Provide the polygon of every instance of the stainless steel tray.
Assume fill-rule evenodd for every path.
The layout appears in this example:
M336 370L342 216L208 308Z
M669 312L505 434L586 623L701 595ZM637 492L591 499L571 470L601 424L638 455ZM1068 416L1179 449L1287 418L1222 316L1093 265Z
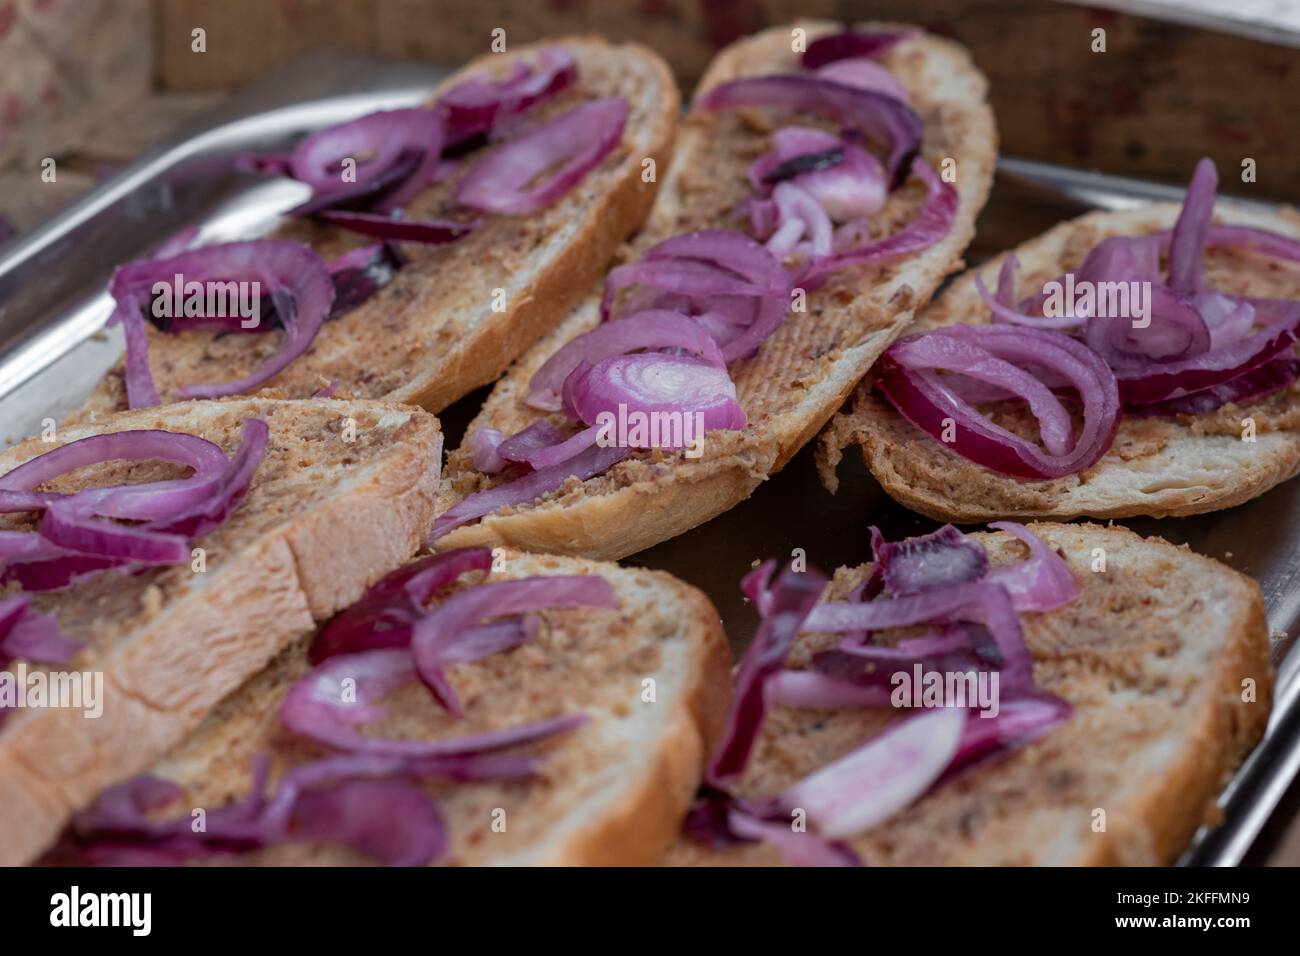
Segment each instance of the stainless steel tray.
M172 144L143 157L42 227L0 248L0 446L40 430L44 418L59 419L78 404L123 350L119 331L101 329L110 311L104 284L114 265L138 257L180 228L195 224L211 239L250 238L272 229L283 211L305 198L305 186L235 173L227 160L240 149L278 149L305 131L372 110L417 104L445 71L431 66L336 54L296 60L230 100ZM1188 545L1258 579L1264 592L1275 639L1272 658L1279 669L1275 708L1266 737L1221 795L1225 823L1200 834L1181 862L1232 866L1240 862L1300 768L1300 654L1288 654L1300 627L1300 570L1295 559L1300 539L1300 482L1293 482L1239 508L1191 519L1125 522L1136 530ZM882 492L855 455L846 455L839 494L832 497L818 484L809 447L743 504L699 528L632 557L628 561L666 570L702 588L715 602L738 651L751 637L756 620L736 585L755 560L805 550L809 561L827 569L863 561L868 555L867 527L878 523L890 538L929 531L933 523L898 506ZM1149 183L1003 158L992 197L967 258L972 264L1089 208L1123 208L1154 199L1178 199L1181 191ZM457 403L442 415L449 444L456 442L482 397L480 392Z

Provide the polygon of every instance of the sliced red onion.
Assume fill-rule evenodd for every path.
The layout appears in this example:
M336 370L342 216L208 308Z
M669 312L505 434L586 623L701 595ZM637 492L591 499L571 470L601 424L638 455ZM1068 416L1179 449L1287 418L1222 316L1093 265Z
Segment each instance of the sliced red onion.
M768 704L805 709L850 710L873 708L886 708L891 706L891 689L879 684L863 685L811 670L784 670L770 676L766 686Z
M244 497L266 447L268 431L265 423L251 418L243 423L243 442L233 461L227 461L220 447L197 436L154 430L127 431L94 436L71 442L27 462L0 478L0 504L6 496L34 487L89 464L115 460L165 460L195 468L192 478L84 490L68 495L42 493L30 507L45 508L38 538L8 538L0 542L0 562L6 580L17 580L25 590L45 590L64 586L84 574L112 567L134 567L182 562L190 557L189 538L206 533L223 522ZM138 525L115 524L111 517L144 522Z
M793 126L780 128L773 137L773 149L751 165L748 175L755 189L762 191L775 184L789 181L814 198L833 221L841 222L871 216L883 208L887 195L883 168L875 157L852 142L847 142L815 128Z
M628 102L620 96L583 103L559 117L533 129L495 149L480 159L459 184L456 191L456 200L469 208L509 215L527 214L547 207L569 191L591 170L597 167L620 142L628 112Z
M553 446L565 439L565 432L547 419L539 419L512 435L503 440L497 450L497 454L507 462L525 463L534 452Z
M896 723L858 749L825 766L787 790L779 799L785 807L805 809L810 822L822 836L841 839L855 837L882 823L917 800L933 785L956 756L968 718L965 708L940 708Z
M759 819L737 810L731 810L728 821L730 831L741 837L769 843L776 849L786 864L791 866L844 867L861 866L860 861L847 847L827 841L817 834L806 831L795 831L790 823Z
M305 790L298 798L292 812L288 829L299 840L341 842L389 866L424 866L443 855L449 842L442 816L433 800L417 785L403 779L350 779L327 788Z
M966 721L958 748L945 777L992 753L1020 746L1040 737L1070 717L1074 709L1069 703L1051 694L1033 692L1017 694L1014 698L1002 698L997 715L972 717Z
M830 602L817 606L808 616L804 629L811 632L876 630L949 620L975 621L984 624L992 635L1003 657L1002 676L1004 686L1029 686L1032 682L1032 656L1024 642L1022 629L1008 591L999 584L982 581L971 581L964 583L932 588L912 596L866 602Z
M931 335L903 342L893 354L893 359L912 371L946 371L996 387L1011 397L1023 399L1038 422L1042 440L1049 454L1058 458L1068 454L1073 439L1073 426L1069 414L1051 389L1033 375L1008 361L1003 360L981 345L953 335Z
M1265 327L1233 344L1180 361L1162 363L1116 372L1119 393L1127 408L1177 399L1221 385L1276 358L1295 344L1300 323L1300 304L1286 320Z
M1204 320L1210 335L1210 350L1222 348L1242 340L1252 331L1256 322L1256 312L1253 304L1246 301L1237 301L1226 295L1213 290L1204 290L1192 300L1192 305Z
M128 563L147 565L166 565L179 563L189 559L189 539L182 535L151 532L115 523L111 520L82 515L55 502L45 511L39 533L53 544L87 556L108 558Z
M418 679L411 652L404 648L368 651L360 654L334 656L292 685L281 706L281 720L288 729L309 739L355 755L421 758L449 757L461 754L483 753L525 744L576 728L586 721L585 715L573 715L516 728L469 737L429 742L368 736L355 729L356 725L372 723L383 716L384 708L375 702L389 693ZM355 681L355 689L344 695L346 680Z
M815 72L818 77L844 85L876 92L896 99L904 103L910 102L908 92L895 76L882 66L869 60L860 58L840 60L818 68Z
M191 537L204 535L222 524L244 499L265 453L269 440L269 428L264 420L249 418L241 422L241 445L235 456L222 471L211 496L177 512L158 519L147 527L151 530L181 534Z
M12 659L23 659L41 663L61 664L67 662L81 649L81 645L64 635L54 615L37 612L30 605L30 599L24 594L0 601L0 667L5 667Z
M384 212L400 207L416 195L429 181L439 161L444 139L443 123L435 113L421 109L400 109L378 112L317 131L304 139L295 149L290 160L290 173L297 179L312 187L318 198L334 199L333 205L367 196L369 208ZM355 182L344 181L342 164L345 159L355 160ZM394 166L402 166L404 174L394 183L390 174ZM373 185L376 180L384 181L385 189L377 194ZM307 211L319 211L319 206Z
M1153 363L1177 362L1205 354L1210 350L1211 338L1208 326L1197 310L1162 284L1151 284L1150 289L1148 324L1144 327L1136 327L1130 317L1113 317L1094 315L1088 319L1085 329L1086 343L1095 351L1117 372L1150 369Z
M760 244L740 233L723 230L705 230L673 237L649 249L639 261L612 270L607 277L601 309L603 318L646 310L667 309L691 316L715 339L726 362L750 357L781 323L789 310L791 283L779 260ZM622 308L615 310L615 297L631 286L639 287Z
M937 587L958 584L982 578L989 569L987 554L981 546L950 525L945 525L933 533L881 545L872 559L879 567L884 587L894 597L908 596Z
M485 548L464 548L420 558L394 571L369 588L359 600L336 616L319 631L309 652L311 663L318 663L335 655L387 647L406 647L410 642L413 622L425 613L424 606L439 589L449 586L464 574L489 571L492 563L491 549Z
M458 700L441 670L455 658L450 657L462 632L486 619L538 610L571 607L618 608L618 598L605 578L594 576L542 577L490 583L453 595L433 611L415 623L411 651L419 676L444 706L457 717L462 716Z
M1212 160L1203 157L1197 164L1177 221L1172 231L1169 253L1169 285L1174 295L1186 298L1194 295L1200 291L1203 279L1206 236L1213 210L1217 185L1217 171Z
M828 64L843 60L875 56L890 49L899 42L916 34L916 30L858 32L847 30L818 38L809 44L801 59L801 65L806 69L818 69Z
M270 173L287 176L291 174L291 153L274 153L262 154L251 152L240 152L233 157L232 163L235 169L243 172L256 173Z
M826 578L813 568L800 573L786 567L780 574L771 590L758 630L740 662L734 682L734 695L722 736L707 766L706 781L715 785L740 775L744 770L761 728L768 704L765 686L768 680L782 669L795 639L825 588ZM768 564L762 570L762 579L769 579L774 566Z
M1300 360L1286 356L1280 356L1214 386L1180 397L1158 402L1125 406L1128 413L1137 416L1161 416L1206 414L1229 404L1243 405L1257 401L1293 385L1300 375Z
M453 141L459 142L490 131L494 127L570 87L577 79L577 65L572 53L560 47L546 47L537 52L535 66L516 60L509 74L501 81L484 78L467 79L449 90L438 100L435 108L444 119Z
M847 267L880 261L917 252L933 245L948 234L956 217L959 201L957 191L943 179L919 156L912 162L911 169L927 186L927 198L917 217L901 230L878 241L843 248L831 255L810 260L796 281L808 287L814 287L832 273ZM854 236L853 223L845 227L845 236Z
M744 428L748 419L736 398L735 385L724 368L696 359L659 353L643 352L604 359L593 366L574 373L571 392L566 394L566 405L573 415L590 426L608 427L603 416L613 423L626 413L644 415L650 423L661 417L666 423L687 415L696 416L705 430ZM647 443L636 447L678 448L689 444L685 422L681 428L661 428L659 436L647 435Z
M420 219L414 220L395 218L389 215L339 210L329 210L319 214L318 218L335 226L357 233L390 241L402 241L433 245L445 244L459 240L469 234L477 225L477 221L462 222L453 220Z
M1069 330L1082 326L1088 316L1073 314L1072 310L1061 316L1042 316L1037 310L1031 313L1013 302L1014 277L1020 263L1014 253L1007 253L1000 270L996 295L990 293L978 271L974 275L974 285L981 298L991 311L995 321L1000 320L1008 323L1036 328L1059 330ZM1034 302L1042 309L1035 296Z
M945 443L952 451L995 471L1027 478L1054 478L1084 470L1097 461L1109 446L1119 419L1119 391L1114 374L1097 353L1062 333L1016 326L982 325L952 327L901 340L883 355L878 367L877 387L905 418L941 442L947 434L955 440ZM1071 451L1061 455L1050 454L988 420L935 375L933 369L941 368L947 349L942 342L926 341L951 335L1013 364L1042 366L1063 377L1073 387L1084 403L1084 425ZM956 423L955 434L949 434L948 421Z
M773 196L778 212L778 224L775 232L767 242L767 248L777 256L784 257L793 252L820 258L831 253L832 223L825 209L809 192L790 182L781 182L774 188Z
M475 469L484 474L496 474L504 469L508 463L496 452L504 438L500 430L484 426L475 429L471 438L472 459Z
M562 486L572 477L581 481L603 473L628 455L626 448L596 446L557 465L535 471L518 479L468 496L439 516L435 522L429 539L431 543L460 525L474 521L508 506L530 503Z
M1209 224L1205 231L1205 243L1209 246L1241 249L1263 254L1270 257L1300 262L1300 240L1261 228L1234 224Z
M607 358L641 349L681 349L702 359L713 366L724 367L725 361L714 340L693 320L679 313L662 310L649 310L602 324L568 342L540 367L530 380L528 404L548 410L561 409L560 391L565 380L583 360L594 365Z
M844 142L837 136L815 127L795 126L783 126L776 131L772 138L773 147L750 166L747 175L753 188L759 191L778 182L785 181L806 173L834 167L844 161Z
M76 499L82 509L101 516L138 520L150 520L164 517L204 500L218 483L229 462L219 445L195 435L151 429L126 431L90 436L67 443L33 458L0 476L0 492L10 491L29 492L50 481L89 465L118 460L159 460L194 468L194 474L189 478L82 490L71 496L47 492L40 493L47 501Z
M891 182L897 182L910 159L919 148L923 131L921 120L908 105L891 96L818 77L805 75L774 75L739 79L716 86L697 102L697 107L707 111L753 107L771 107L797 113L806 113L834 119L885 146L889 153L886 165Z
M1011 535L1027 545L1030 554L1026 560L1010 565L997 566L988 571L986 581L1005 587L1017 611L1050 611L1072 602L1079 596L1079 585L1066 562L1025 526L1014 522L990 522L989 527Z
M353 250L338 257L329 264L330 275L335 291L335 299L327 319L333 319L361 305L395 278L396 274L405 266L407 261L395 244L390 242L382 242Z
M152 311L154 283L173 284L177 275L187 282L256 282L275 302L277 315L285 330L282 347L253 374L241 380L220 384L187 386L179 394L192 398L215 398L251 391L266 382L309 348L330 310L335 294L328 267L312 250L301 244L283 240L259 240L204 247L162 260L144 260L118 268L109 287L117 306L111 321L123 324L127 341L126 379L129 403L133 408L159 404L148 363L148 342L144 327L144 310Z

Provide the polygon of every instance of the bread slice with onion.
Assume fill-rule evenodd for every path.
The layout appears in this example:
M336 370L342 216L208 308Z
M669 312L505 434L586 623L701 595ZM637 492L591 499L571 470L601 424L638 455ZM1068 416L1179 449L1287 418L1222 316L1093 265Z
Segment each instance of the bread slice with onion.
M520 502L457 528L437 541L438 548L486 544L605 558L625 556L690 529L741 502L820 430L865 372L960 260L989 189L996 152L996 133L983 78L961 46L931 35L913 31L877 59L904 87L923 124L921 156L937 173L949 159L955 163L955 215L947 234L923 250L878 263L848 267L819 288L807 292L805 312L792 312L751 358L732 363L729 370L749 425L739 431L709 430L700 458L660 449L635 452L605 472L583 480L573 478L534 501ZM701 229L741 229L734 209L752 194L745 171L767 148L774 123L749 109L711 113L695 107L681 126L673 164L646 227L621 257L627 261L668 238ZM470 439L479 429L495 429L509 437L538 420L538 412L527 404L530 378L564 344L601 323L599 295L580 306L552 333L519 360L487 399L461 447L449 455L440 497L440 512L450 511L470 495L500 486L501 479L475 469ZM824 21L801 21L740 40L720 53L701 80L696 99L734 79L798 70L800 59L792 44L802 30L810 43L842 28ZM926 189L914 179L891 194L876 224L882 235L904 228L925 204ZM864 24L863 31L904 30L884 24Z
M141 771L201 722L211 708L321 619L356 600L366 587L414 553L431 520L441 452L440 426L433 416L409 406L364 401L247 399L188 403L111 415L97 424L64 428L49 442L34 437L0 455L0 480L24 462L80 439L152 429L200 436L230 454L241 445L241 423L252 418L266 423L268 442L244 497L215 529L191 539L195 549L182 563L127 571L112 569L78 579L58 590L27 591L31 612L52 615L64 636L81 645L65 663L37 665L9 647L0 649L12 672L101 675L98 717L78 706L17 708L0 723L0 865L30 861L54 840L72 812L107 786ZM182 478L185 467L143 457L138 461L108 460L77 469L40 486L43 491L64 492ZM0 515L0 529L9 534L37 527L33 514Z
M372 726L359 730L371 744L398 739L419 746L562 722L564 731L521 743L532 772L506 779L459 769L463 779L424 779L414 802L432 817L422 829L415 810L402 815L376 797L352 809L370 831L349 842L306 838L303 804L288 817L287 832L252 849L236 845L181 860L244 865L352 865L375 863L378 849L387 848L394 862L458 865L644 865L657 863L675 837L728 706L730 655L716 610L702 593L664 573L561 557L485 551L436 556L461 563L426 607L435 613L482 587L535 589L529 601L536 630L511 646L446 669L444 678L459 701L460 718L438 705L418 680L373 701L365 693L356 652L326 659L357 678L355 706L384 709ZM156 818L181 820L187 839L195 808L204 810L214 835L218 815L250 799L256 765L262 764L271 806L290 790L286 778L323 781L311 768L330 768L341 753L288 728L290 689L311 667L309 637L284 650L271 665L221 703L198 729L148 772L180 793ZM157 834L137 829L135 846L110 827L97 835L85 832L97 810L81 818L63 846L93 860L95 847L121 853L169 850ZM560 607L559 587L573 588L573 579L613 599ZM363 758L347 772L360 776L394 773ZM503 613L499 589L486 608L488 616ZM435 846L410 853L432 827ZM386 653L407 656L406 648L392 645ZM324 778L326 789L345 780Z
M870 377L856 391L851 409L836 418L821 439L819 462L824 484L833 489L842 447L859 444L866 465L888 493L905 506L942 521L975 522L1004 517L1065 518L1079 517L1182 516L1223 509L1248 501L1300 472L1300 386L1293 384L1262 399L1223 406L1211 412L1155 417L1123 416L1108 451L1084 471L1045 481L1002 475L953 452L910 423L874 389ZM1174 227L1180 206L1162 203L1131 210L1090 213L1057 226L1012 250L1021 263L1015 296L1030 295L1066 271L1077 268L1092 247L1106 237L1144 235ZM1300 265L1211 244L1205 253L1206 283L1217 289L1242 296L1300 300ZM977 270L991 287L1009 252L959 277L919 314L914 330L920 332L961 323L987 323L991 315L974 285ZM1213 210L1215 223L1250 226L1300 240L1300 215L1288 208L1265 212L1220 201Z
M363 303L325 322L307 351L263 384L279 397L306 398L336 381L339 396L418 404L435 413L477 387L493 381L519 353L560 322L602 272L620 243L645 220L660 178L644 171L668 164L680 107L676 83L663 59L638 44L613 44L594 36L574 36L483 55L434 88L433 100L469 78L505 79L515 67L535 62L543 48L563 48L573 55L578 73L572 85L513 120L523 132L597 98L623 97L629 106L620 141L598 166L548 207L523 215L483 213L471 233L444 245L401 244L407 265ZM178 401L183 387L239 380L252 373L279 349L283 333L243 334L204 330L165 334L148 324L149 364L162 402ZM377 240L310 219L296 219L281 227L273 237L306 243L327 262ZM419 192L402 210L406 219L444 218L457 212L454 194L466 171L495 147L475 148L450 174ZM72 420L90 420L127 406L126 367L122 362L109 372Z
M1063 557L1080 590L1076 599L1055 610L1022 612L1024 640L1032 653L1035 692L1066 700L1070 715L1028 742L950 773L862 832L844 838L843 846L866 865L1156 865L1170 863L1184 850L1200 825L1216 820L1215 799L1227 777L1260 738L1267 723L1273 679L1263 601L1257 584L1213 560L1118 527L1033 523L1027 529ZM890 708L829 710L776 705L768 713L735 792L754 801L771 796L906 722L932 718L938 711ZM745 842L718 848L684 835L666 857L668 865L778 865L782 860L770 842ZM985 548L995 569L1026 558L1026 547L1007 533L968 534ZM805 633L797 637L788 665L803 674L814 652L834 647L841 635ZM837 570L827 596L841 602L869 576L870 565ZM918 629L875 631L871 644L892 646ZM888 780L876 780L856 794L863 800L879 797ZM818 814L807 808L806 832L816 832ZM985 722L973 712L966 721L977 727ZM792 816L777 824L789 835ZM1011 706L1003 687L1002 714Z

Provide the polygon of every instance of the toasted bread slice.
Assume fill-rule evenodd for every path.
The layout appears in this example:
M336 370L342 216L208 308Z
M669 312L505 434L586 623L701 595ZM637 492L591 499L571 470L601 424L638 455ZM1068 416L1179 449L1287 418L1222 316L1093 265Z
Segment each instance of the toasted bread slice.
M1048 481L1025 480L998 474L953 453L908 422L873 390L869 378L857 391L852 412L837 417L822 438L819 461L824 483L834 490L834 470L843 446L859 442L867 466L890 495L910 508L940 520L975 522L1001 517L1068 518L1072 517L1181 516L1227 508L1255 497L1300 472L1300 387L1295 386L1245 406L1228 405L1212 413L1164 418L1123 417L1111 447L1096 464L1079 474ZM1174 225L1180 206L1160 204L1131 211L1091 213L1058 226L1014 250L1021 263L1016 292L1022 297L1080 263L1094 244L1107 236L1144 234ZM1272 262L1221 248L1207 250L1206 282L1229 293L1300 299L1300 265ZM918 316L915 331L951 324L988 322L989 312L976 293L973 271L958 278ZM1221 202L1216 208L1215 221L1251 225L1300 237L1300 214L1290 208L1266 215ZM979 268L991 288L1004 256ZM1254 421L1254 433L1247 432L1246 419Z
M537 635L518 647L447 671L466 714L459 721L434 704L421 684L385 699L386 718L373 732L425 740L460 736L579 712L588 715L590 723L540 746L540 775L529 780L430 783L450 834L450 851L441 862L456 865L643 865L657 863L675 837L701 775L702 762L719 731L729 703L730 655L716 610L702 593L664 573L567 558L498 551L492 581L539 575L601 575L611 584L621 604L618 609L573 608L543 611ZM252 758L269 752L272 784L288 768L326 753L281 728L278 708L289 685L308 668L305 640L282 653L268 668L225 700L197 730L150 771L180 783L187 790L186 805L212 809L239 799L248 791ZM370 861L344 846L289 844L235 857L236 863L271 865L353 865Z
M1022 615L1026 640L1035 657L1035 684L1070 701L1075 712L1064 724L993 763L977 765L948 780L885 823L850 842L865 865L1149 865L1169 863L1183 850L1200 824L1214 820L1214 798L1227 776L1262 735L1269 714L1273 679L1262 596L1256 583L1212 560L1154 538L1144 539L1118 526L1030 524L1029 528L1066 559L1082 589L1076 601L1057 611ZM769 713L740 787L742 794L771 795L856 747L902 715L892 711L820 711L778 707ZM780 859L765 843L718 851L683 836L666 859L672 865L773 865ZM976 533L995 565L1023 559L1026 547L1003 533ZM790 665L804 668L811 653L837 644L839 635L801 634ZM839 600L870 571L867 566L839 569L829 593Z
M701 458L655 452L634 454L603 475L565 487L531 505L497 513L449 533L438 545L449 547L487 543L605 558L625 556L688 530L739 503L818 432L870 366L959 262L989 189L996 152L996 135L991 111L985 101L986 82L961 46L923 33L898 43L882 60L904 85L924 122L923 155L937 167L944 158L956 159L959 208L954 226L943 240L915 255L876 265L847 269L807 297L807 312L792 314L752 358L730 366L749 424L742 432L709 432ZM734 207L752 193L744 172L767 147L769 129L748 112L690 113L682 126L673 165L646 227L625 255L629 258L670 236L703 228L735 228ZM467 432L490 426L510 435L535 419L538 413L524 404L531 375L563 343L598 324L597 298L586 301L556 330L521 358L495 389ZM698 93L739 77L796 70L799 56L791 51L791 29L802 27L810 39L840 28L824 21L803 21L742 39L719 54L701 82ZM495 482L474 469L467 443L448 457L439 510ZM916 183L894 193L879 220L886 231L894 231L913 218L924 196Z
M54 614L66 635L86 644L61 670L102 673L102 716L88 719L81 709L19 709L0 725L0 866L29 861L54 839L70 813L107 786L147 767L200 722L208 710L317 622L357 599L367 586L411 556L432 518L442 438L436 418L411 407L366 401L250 399L191 403L119 414L99 424L61 429L57 445L98 433L158 428L201 435L230 450L240 442L240 422L250 416L264 419L271 429L268 447L244 501L219 528L195 541L204 551L205 571L196 574L191 564L150 569L135 575L106 571L59 590L32 594L33 607ZM55 491L182 476L184 469L161 463L112 462L88 467L48 485ZM0 474L53 447L32 438L0 456ZM3 516L2 527L22 527L31 517Z
M410 263L387 285L362 305L325 324L309 350L266 384L282 397L307 398L333 379L340 383L339 395L419 404L435 413L473 389L496 379L512 359L558 323L600 275L621 242L644 221L656 192L656 181L642 181L643 161L653 159L660 168L667 165L680 109L679 93L667 65L654 52L635 44L612 45L597 37L562 37L549 42L574 53L579 74L573 87L528 114L529 122L552 117L590 99L622 95L630 104L621 144L565 196L545 210L526 216L485 215L470 235L446 246L402 245ZM150 364L163 403L176 400L178 389L188 384L227 381L249 374L277 348L281 334L219 335L206 331L164 335L149 327ZM294 221L277 232L280 237L309 243L326 260L375 240L309 221ZM480 154L477 150L445 180L424 190L404 209L408 218L443 217L452 211L454 187ZM127 407L122 363L106 376L74 420L88 419ZM433 98L473 73L507 73L511 63L532 57L539 44L481 57L437 86ZM494 290L504 290L504 311L494 311Z

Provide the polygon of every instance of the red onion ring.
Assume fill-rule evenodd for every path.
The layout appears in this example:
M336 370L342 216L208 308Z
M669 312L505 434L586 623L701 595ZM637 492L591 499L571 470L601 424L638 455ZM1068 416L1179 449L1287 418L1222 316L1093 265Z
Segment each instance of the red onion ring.
M708 91L697 103L698 108L707 111L753 107L768 107L821 116L836 120L885 146L889 150L886 166L891 182L897 182L909 160L919 149L923 132L921 119L908 105L891 96L818 77L803 75L773 75L740 79L721 84Z
M587 173L601 164L620 142L628 113L628 103L623 97L611 97L582 104L557 118L530 130L483 156L457 185L456 200L464 206L489 212L511 215L527 214L547 207L572 189Z
M984 325L947 327L925 335L905 338L886 352L878 366L878 388L903 416L939 441L943 439L946 418L956 423L954 441L947 444L957 453L995 471L1027 478L1054 478L1084 470L1101 457L1111 441L1119 419L1119 391L1114 374L1096 353L1062 333L1021 327ZM1065 378L1084 403L1084 426L1071 452L1052 455L991 422L940 380L931 370L943 367L944 351L928 338L952 336L1014 364L1040 364Z
M948 234L956 217L959 201L958 193L936 173L921 157L912 161L911 170L927 187L927 198L918 215L903 229L881 240L809 260L796 280L799 284L813 289L832 273L844 268L883 260L920 251L933 245Z
M601 425L602 415L619 416L623 411L651 416L672 414L683 415L700 415L705 430L743 428L748 420L736 398L735 385L723 367L687 357L644 352L604 359L592 366L581 368L569 379L573 387L566 391L566 411L589 426ZM640 447L683 447L676 444Z
M241 380L219 384L186 386L179 394L188 398L217 398L254 390L276 375L309 348L331 308L335 294L328 267L312 250L298 243L281 240L258 240L204 247L164 259L144 260L117 268L109 288L117 306L109 323L123 323L127 341L126 380L129 404L133 408L160 404L148 363L148 341L144 326L143 310L152 302L152 288L159 282L171 285L179 274L188 283L247 281L258 283L274 299L279 319L285 330L282 347L255 372Z
M318 218L335 226L361 234L391 241L404 241L432 245L446 244L464 238L477 226L477 221L463 222L452 220L422 219L414 220L401 219L386 215L336 210L330 210L320 213Z
M917 34L917 30L859 32L848 30L821 37L810 43L801 58L801 65L806 69L818 69L828 64L847 59L869 57L885 52L901 41Z
M374 193L376 180L387 188L379 198L368 203L374 211L385 212L402 206L428 184L440 159L445 137L441 120L434 112L422 109L400 109L373 113L317 131L300 142L290 157L289 170L293 177L310 186L316 194L312 202L301 208L303 212L314 212ZM355 160L355 182L345 182L340 175L344 159ZM391 180L394 167L402 167L396 183ZM318 201L323 200L329 205L323 208Z
M560 392L566 378L584 361L594 365L607 358L641 349L682 349L717 367L725 367L725 361L713 338L695 321L678 313L665 310L648 310L606 323L569 341L539 368L530 381L527 403L544 410L559 410L561 406Z
M444 119L454 143L488 132L495 126L528 110L571 86L577 79L577 64L571 52L560 47L546 47L538 51L534 67L518 59L513 63L510 73L502 80L496 81L486 78L470 78L453 87L438 100L435 108Z

